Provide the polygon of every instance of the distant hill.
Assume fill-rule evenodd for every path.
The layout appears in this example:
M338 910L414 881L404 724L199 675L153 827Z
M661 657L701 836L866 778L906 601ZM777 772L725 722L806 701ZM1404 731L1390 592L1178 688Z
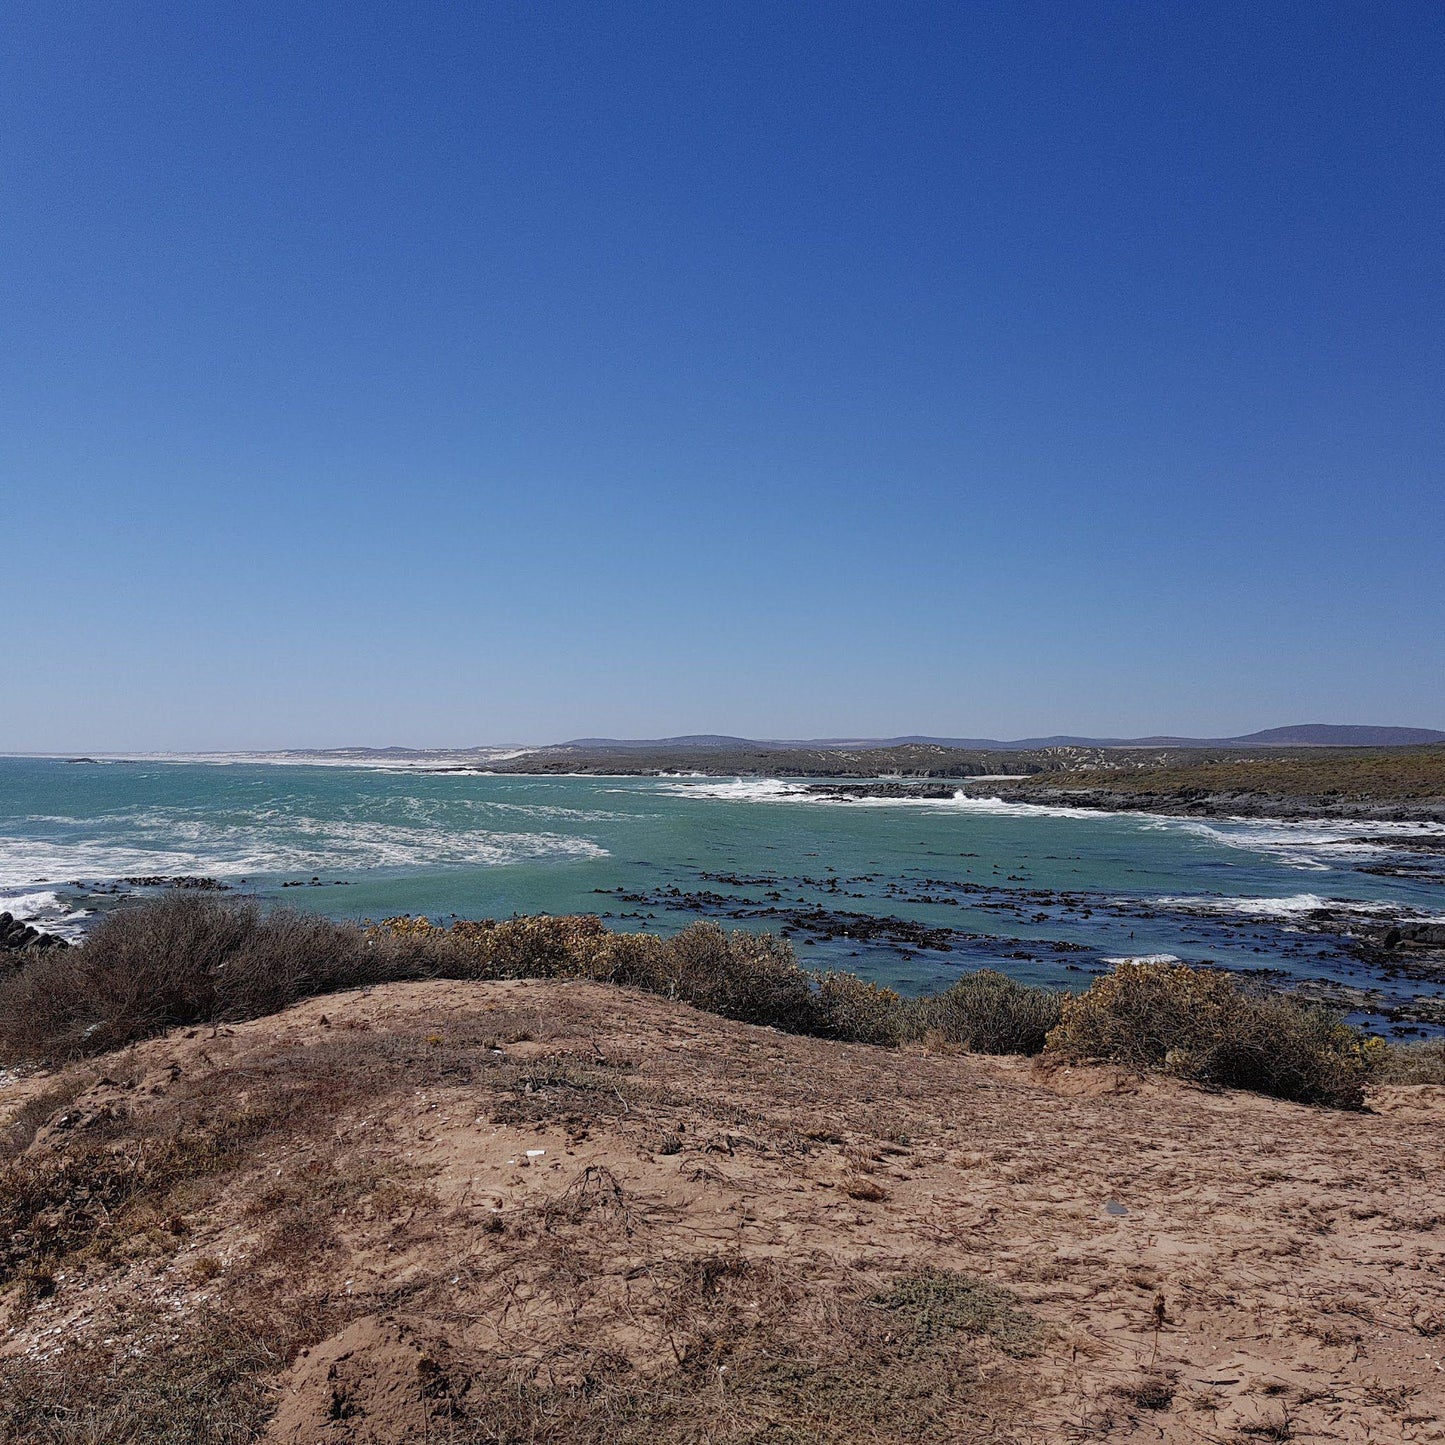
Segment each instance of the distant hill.
M1309 724L1271 728L1233 737L1209 738L1174 736L1153 736L1138 738L1103 738L1062 735L1007 741L971 739L951 739L915 736L902 737L874 745L934 744L952 747L1024 750L1058 747L1133 747L1150 746L1173 747L1393 747L1445 743L1445 731L1404 727Z
M688 735L648 740L601 738L578 739L554 745L561 748L615 750L696 749L702 750L744 748L754 748L765 745L749 739L724 735Z
M1311 724L1268 729L1230 740L1237 745L1387 747L1431 744L1445 742L1445 731L1420 728Z
M714 751L744 748L754 750L895 748L920 745L972 750L1023 751L1064 747L1110 748L1120 747L1222 748L1241 747L1395 747L1445 743L1445 731L1423 728L1357 725L1306 724L1272 728L1232 737L1212 738L1157 736L1138 738L1106 738L1064 735L1008 740L910 735L883 739L873 738L790 740L755 740L723 735L688 735L651 740L598 738L578 739L552 746L560 749L604 751Z

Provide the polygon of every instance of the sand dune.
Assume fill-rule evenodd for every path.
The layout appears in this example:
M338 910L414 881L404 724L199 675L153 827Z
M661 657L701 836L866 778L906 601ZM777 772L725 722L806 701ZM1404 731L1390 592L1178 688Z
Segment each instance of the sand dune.
M1325 1111L1092 1068L1046 1069L1023 1060L872 1050L739 1025L630 991L578 983L405 984L306 1002L275 1018L152 1041L62 1080L33 1075L0 1090L0 1117L38 1131L19 1161L39 1170L97 1147L132 1160L174 1138L209 1141L102 1213L71 1200L72 1250L56 1259L45 1287L3 1296L7 1386L54 1394L61 1371L109 1378L117 1351L165 1350L178 1361L200 1340L227 1339L259 1394L227 1397L239 1440L264 1429L266 1441L621 1440L1420 1441L1445 1439L1445 1089L1380 1089L1366 1114Z

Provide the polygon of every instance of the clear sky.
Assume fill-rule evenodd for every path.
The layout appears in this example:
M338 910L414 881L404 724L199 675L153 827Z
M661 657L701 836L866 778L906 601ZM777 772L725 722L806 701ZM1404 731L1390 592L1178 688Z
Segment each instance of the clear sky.
M8 3L0 20L0 581L0 750L479 743L714 730L759 736L1229 733L1300 720L1445 726L1445 11L1423 3L669 3Z

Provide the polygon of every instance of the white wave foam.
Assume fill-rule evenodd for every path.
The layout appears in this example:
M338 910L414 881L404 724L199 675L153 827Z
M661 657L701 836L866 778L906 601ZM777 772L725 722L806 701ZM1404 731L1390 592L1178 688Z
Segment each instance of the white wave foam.
M44 930L73 940L82 934L81 921L90 916L88 910L70 908L56 892L46 890L13 895L0 895L0 912L8 912L16 919L33 925Z
M960 790L947 797L936 798L918 797L855 797L803 794L802 800L832 806L845 806L849 808L914 808L995 817L1077 819L1103 819L1119 816L1104 810L1007 802L998 798L973 795Z
M676 796L738 802L785 803L807 803L824 806L891 808L903 807L950 811L995 816L1071 818L1106 818L1116 815L1100 810L1005 802L1001 799L972 795L959 790L944 798L902 797L855 797L813 792L807 784L776 778L740 778L731 780L709 779L702 781L671 779L658 784L657 790Z
M670 778L657 784L657 791L681 797L747 802L818 801L817 795L809 794L801 785L779 779L709 779L698 781Z
M1111 965L1119 965L1128 963L1151 964L1176 964L1182 961L1177 955L1166 953L1153 953L1155 954L1102 957L1101 962Z
M254 821L230 823L163 809L149 809L126 815L107 815L106 827L125 824L125 838L84 837L71 840L0 837L0 886L24 888L47 880L111 879L138 874L206 874L220 877L353 871L380 868L426 869L465 866L498 866L547 859L607 857L607 850L592 840L553 832L511 832L277 816L274 825L261 816Z
M509 802L487 798L483 799L447 799L443 806L447 808L461 806L473 811L486 813L495 812L531 818L570 821L615 823L619 821L630 821L642 815L606 810L572 808L556 805Z
M1347 862L1352 857L1375 857L1390 853L1393 840L1445 836L1445 828L1438 824L1364 820L1356 822L1336 820L1313 820L1267 821L1247 819L1204 820L1155 818L1147 825L1150 829L1183 831L1200 837L1214 844L1271 856L1287 866L1305 871L1329 871L1335 862Z
M1319 910L1354 914L1362 917L1407 918L1418 921L1445 922L1445 915L1435 915L1407 906L1381 901L1367 901L1333 898L1311 893L1300 893L1282 897L1224 897L1216 895L1180 895L1159 897L1152 900L1155 906L1199 912L1288 919L1301 917Z
M945 804L961 811L993 816L1066 818L1073 819L1091 819L1110 818L1118 815L1105 810L1009 802L999 798L974 796L961 791Z
M829 806L942 809L984 816L1088 820L1125 818L1149 831L1189 832L1214 844L1264 854L1290 867L1308 871L1330 871L1329 858L1388 853L1393 839L1445 836L1445 825L1374 820L1333 820L1269 821L1242 818L1207 820L1171 817L1154 814L1007 801L999 797L973 794L960 787L950 798L839 797L810 791L807 783L774 778L699 779L674 774L656 783L657 790L676 796L740 802L810 803ZM967 784L1009 780L1007 774L992 778L967 779ZM619 788L608 791L633 792L637 790Z
M54 891L40 891L17 895L0 896L0 912L9 912L14 918L24 921L28 921L41 914L54 912L61 909L60 899Z

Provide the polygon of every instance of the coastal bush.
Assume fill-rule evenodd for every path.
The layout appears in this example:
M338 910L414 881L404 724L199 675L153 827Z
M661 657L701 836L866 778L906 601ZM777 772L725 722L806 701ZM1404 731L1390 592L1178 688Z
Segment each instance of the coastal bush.
M1065 999L1059 1024L1048 1034L1047 1052L1065 1059L1115 1061L1141 1070L1158 1069L1199 1082L1250 1090L1300 1102L1360 1108L1370 1064L1359 1035L1329 1010L1247 990L1228 974L1170 963L1124 962L1082 994Z
M829 971L818 976L816 1003L819 1019L814 1031L826 1037L884 1046L895 1045L902 1040L904 1003L895 992L850 973Z
M591 915L460 922L446 929L421 918L394 918L367 929L280 909L265 913L257 903L183 893L111 914L75 949L38 954L0 981L0 1060L53 1061L103 1052L175 1027L260 1017L315 994L408 979L552 978L593 980L633 986L744 1022L839 1038L893 1043L897 996L847 975L820 979L798 965L786 941L699 921L668 940L645 934L616 934Z
M448 968L449 975L482 978L594 978L606 975L606 966L600 962L611 934L599 919L588 916L542 916L499 920L462 921L437 934L451 956L463 966ZM400 921L391 919L389 926L393 927Z
M366 930L369 939L383 943L400 939L426 958L436 976L482 981L511 978L557 978L622 983L656 992L668 992L667 941L649 934L615 934L595 915L537 915L503 920L460 920L447 927L434 924L424 917L392 917Z
M991 970L966 975L936 997L909 1000L849 973L813 973L798 964L787 941L698 921L671 938L613 932L595 916L535 917L436 925L423 918L395 918L365 929L242 901L185 893L110 914L79 948L38 953L0 980L0 1062L55 1062L112 1049L174 1027L255 1018L316 994L407 979L560 978L624 984L744 1022L840 1040L884 1045L933 1040L983 1053L1048 1054L1062 1059L1103 1060L1305 1102L1359 1107L1366 1081L1445 1082L1445 1045L1398 1046L1363 1039L1329 1011L1244 988L1227 974L1169 964L1125 962L1078 997L1022 984Z
M820 1018L812 977L797 964L785 939L739 931L729 934L713 922L696 922L668 941L668 995L737 1021L769 1025L793 1032L816 1033Z
M984 970L965 975L939 995L911 1001L903 1006L902 1028L907 1039L934 1039L980 1053L1033 1055L1043 1051L1048 1033L1060 1022L1064 996L1058 990L1024 985L994 970Z
M1375 1074L1379 1082L1393 1084L1428 1084L1445 1085L1445 1039L1437 1038L1421 1042L1388 1046L1379 1062Z
M434 970L421 949L403 939L378 940L351 926L279 909L265 914L253 900L233 901L181 893L107 915L79 948L44 951L0 982L0 1056L10 1060L50 1059L102 1052L177 1026L255 1017L280 1010L305 997L342 988L423 975Z
M642 934L614 934L594 916L541 916L500 921L460 922L444 929L417 919L387 919L378 932L428 944L443 976L488 979L517 977L583 979L634 986L729 1018L804 1033L827 1032L828 1010L819 1000L814 976L797 964L789 944L771 935L724 930L713 922L695 922L668 940ZM836 1008L840 1022L846 1013L839 999Z

